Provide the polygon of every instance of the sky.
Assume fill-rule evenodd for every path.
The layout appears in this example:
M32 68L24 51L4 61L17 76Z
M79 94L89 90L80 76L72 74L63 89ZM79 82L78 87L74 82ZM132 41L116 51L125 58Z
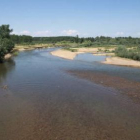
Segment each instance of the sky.
M74 36L79 35L80 37L84 37L107 36L116 37L121 36L125 36L140 37L140 0L0 0L0 25L5 24L9 24L13 30L13 34L27 35L38 36Z

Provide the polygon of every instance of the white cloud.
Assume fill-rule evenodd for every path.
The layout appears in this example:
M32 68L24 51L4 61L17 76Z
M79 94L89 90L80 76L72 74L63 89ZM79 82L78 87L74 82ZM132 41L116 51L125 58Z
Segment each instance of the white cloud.
M124 34L124 32L117 32L116 35L119 36L123 36Z
M26 30L19 33L22 35L28 35L32 34L28 31Z
M140 36L140 32L136 34L138 35L139 36Z
M106 33L104 33L103 36L108 36L108 34Z
M28 35L40 37L53 36L59 36L64 35L71 36L82 35L77 30L73 30L69 29L71 30L64 30L60 32L58 32L52 33L52 32L48 30L42 31L31 32L27 30L19 31L20 32L15 31L10 34L23 35ZM83 34L83 37L84 36L88 34Z
M10 34L17 34L19 33L14 31Z
M53 34L49 31L47 30L45 31L38 31L33 33L34 36L51 36Z
M66 35L79 35L79 32L76 30L63 30L62 33Z
M24 31L18 32L14 31L10 34L22 35L30 35L32 33L26 30Z
M26 35L37 36L42 36L40 37L47 36L51 36L52 34L50 31L46 30L47 31L42 31L32 32L25 30L26 31L17 32L15 31L10 34L22 35Z

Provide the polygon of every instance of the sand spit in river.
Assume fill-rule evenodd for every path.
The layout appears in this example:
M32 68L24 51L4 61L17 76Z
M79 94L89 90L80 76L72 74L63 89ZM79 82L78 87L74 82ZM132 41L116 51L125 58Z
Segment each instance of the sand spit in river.
M97 52L97 48L79 48L77 52L73 52L66 50L64 50L62 49L51 52L52 55L60 57L66 59L73 60L76 56L77 55L81 53L86 53L90 52L94 53L92 52L97 53L93 55L101 55L103 54L98 54ZM140 62L137 61L124 58L116 57L109 57L105 59L107 60L101 63L114 65L127 66L136 67L140 67ZM104 53L103 55L107 55L109 56L114 55L113 53L107 54L108 53Z
M77 56L75 55L82 53L80 52L73 52L65 50L59 49L61 50L58 50L51 52L52 55L60 57L66 59L72 60Z
M140 67L140 62L137 61L124 58L116 57L109 57L111 58L106 58L106 61L101 63L108 64L116 65L125 66L138 67Z
M97 53L98 52L98 48L75 48L76 50L76 52L72 52L68 50L64 50L62 49L55 51L51 52L52 55L57 56L62 58L67 59L73 60L76 56L77 55L81 53ZM103 50L106 48L101 48Z

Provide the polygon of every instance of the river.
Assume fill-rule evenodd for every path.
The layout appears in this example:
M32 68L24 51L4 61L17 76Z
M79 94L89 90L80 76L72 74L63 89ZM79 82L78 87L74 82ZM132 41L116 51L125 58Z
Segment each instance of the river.
M53 56L49 53L55 48L45 49L20 52L18 56L9 61L4 64L0 64L0 87L7 85L8 89L0 89L0 140L77 140L140 140L140 104L132 100L129 96L120 93L120 91L114 88L95 83L87 79L80 78L69 73L68 71L91 71L105 73L110 75L117 76L136 82L140 82L140 69L135 68L115 66L102 64L98 62L106 58L102 57L96 58L97 61L91 61L92 57L91 55L85 54L82 56L78 56L73 60L68 60Z

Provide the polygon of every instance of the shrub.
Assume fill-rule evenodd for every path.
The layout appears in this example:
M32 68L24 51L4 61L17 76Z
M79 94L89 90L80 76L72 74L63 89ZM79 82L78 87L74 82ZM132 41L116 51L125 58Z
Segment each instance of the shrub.
M126 47L119 47L115 50L115 54L120 57L127 58L135 60L140 61L140 52L139 48L135 49L128 50Z

